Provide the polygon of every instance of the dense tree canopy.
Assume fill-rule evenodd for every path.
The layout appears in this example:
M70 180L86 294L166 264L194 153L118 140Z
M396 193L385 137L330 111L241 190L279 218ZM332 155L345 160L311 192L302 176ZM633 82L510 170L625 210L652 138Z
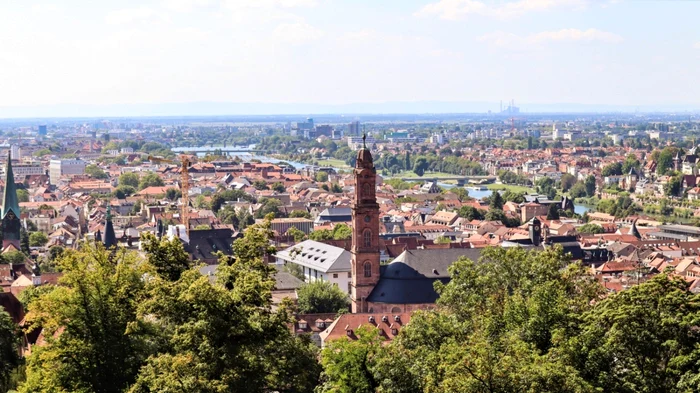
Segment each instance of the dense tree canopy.
M313 282L305 284L297 291L299 312L304 313L330 313L342 311L348 311L349 303L348 295L335 285L327 281L318 280Z

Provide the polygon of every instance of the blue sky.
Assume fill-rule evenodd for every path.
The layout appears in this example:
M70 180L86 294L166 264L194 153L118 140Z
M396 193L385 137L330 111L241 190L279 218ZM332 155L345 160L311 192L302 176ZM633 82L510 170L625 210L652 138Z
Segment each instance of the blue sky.
M138 103L231 102L344 104L357 102L426 101L496 102L513 98L520 103L568 103L626 105L700 105L700 30L697 26L700 5L698 1L519 0L513 1L443 0L241 0L87 1L69 0L34 2L4 1L0 15L0 106L27 106L65 104L92 104L105 105Z

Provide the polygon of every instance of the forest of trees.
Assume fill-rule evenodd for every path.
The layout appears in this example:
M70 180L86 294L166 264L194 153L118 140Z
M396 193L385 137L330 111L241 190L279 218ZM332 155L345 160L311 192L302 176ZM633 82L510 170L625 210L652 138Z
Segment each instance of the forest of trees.
M440 298L434 310L416 312L395 340L384 345L375 328L357 329L358 341L339 339L320 351L305 336L295 337L289 327L297 306L287 300L273 310L270 296L275 284L273 268L262 257L275 251L268 243L272 235L268 218L261 224L251 225L233 247L235 258L221 256L215 281L203 275L189 260L180 242L144 237L145 258L125 249L111 250L85 243L80 250L65 250L56 260L64 274L59 286L45 288L27 298L28 330L41 325L46 344L34 347L25 364L13 354L17 331L5 313L0 313L0 387L26 392L136 393L149 392L485 392L697 392L700 388L700 296L689 292L685 281L662 274L618 294L608 294L580 265L571 263L559 248L538 252L514 248L486 248L478 262L460 258L450 269L451 282L437 285ZM336 310L347 305L338 295L327 296L322 287L307 286L302 306L306 310Z

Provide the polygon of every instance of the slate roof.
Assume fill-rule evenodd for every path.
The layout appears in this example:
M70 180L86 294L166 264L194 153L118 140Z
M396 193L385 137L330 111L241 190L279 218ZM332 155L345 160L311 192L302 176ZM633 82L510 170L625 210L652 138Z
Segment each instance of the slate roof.
M478 260L483 249L479 248L455 248L453 249L429 249L407 250L389 264L381 267L379 281L368 298L368 302L398 304L426 304L433 303L438 299L438 295L434 288L434 284L437 280L446 284L450 279L447 269L458 259L464 256L474 261Z
M213 261L217 259L216 252L220 251L227 255L232 255L232 244L234 240L233 231L229 228L219 228L221 229L193 230L189 230L189 244L185 244L185 250L191 255L193 260Z

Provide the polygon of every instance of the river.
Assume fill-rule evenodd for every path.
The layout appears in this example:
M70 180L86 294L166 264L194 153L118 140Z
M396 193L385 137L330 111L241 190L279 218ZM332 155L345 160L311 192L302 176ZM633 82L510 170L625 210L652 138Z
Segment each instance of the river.
M490 196L494 190L476 190L468 188L467 189L469 196L477 199L481 199ZM586 212L591 210L591 208L587 206L579 204L574 204L574 212L580 215L582 215ZM440 183L439 181L438 186L445 188L452 188L456 185L445 183Z

